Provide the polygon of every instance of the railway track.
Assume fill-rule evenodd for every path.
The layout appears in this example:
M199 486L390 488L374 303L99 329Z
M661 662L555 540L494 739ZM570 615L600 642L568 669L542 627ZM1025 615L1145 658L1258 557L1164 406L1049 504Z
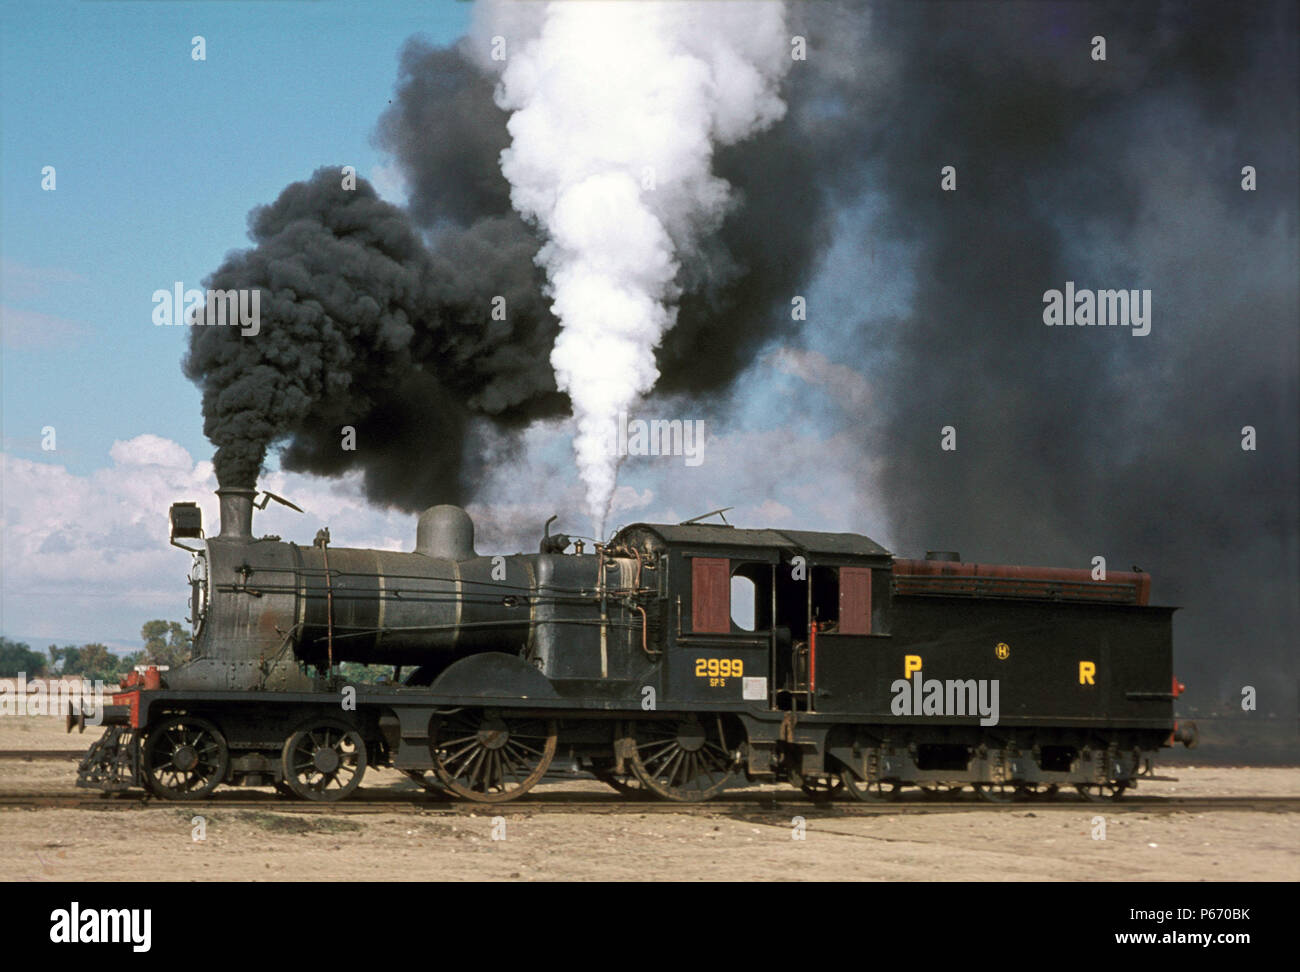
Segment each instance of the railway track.
M705 816L815 817L819 818L960 813L975 810L1016 813L1074 811L1103 808L1108 812L1195 812L1300 812L1300 797L1177 797L1128 795L1117 801L1094 802L1064 791L1053 797L994 804L980 799L970 790L864 804L846 798L812 801L793 790L775 793L771 790L735 791L726 798L691 804L640 798L599 791L585 793L540 791L528 798L497 805L439 798L420 791L397 793L381 788L363 788L345 802L321 804L282 798L271 792L224 790L203 800L162 800L139 793L109 795L92 792L0 792L0 809L78 809L108 811L180 808L265 811L278 813L349 814L417 813L445 816L587 813L610 814L679 814ZM0 762L80 761L85 750L0 750ZM549 783L576 781L571 776L547 779Z
M615 794L544 794L499 805L443 800L422 795L396 799L379 791L361 791L348 801L326 804L282 799L271 793L221 793L204 800L160 800L135 794L112 796L80 793L0 792L0 809L68 809L110 811L138 811L151 809L248 810L279 813L346 814L410 813L457 817L579 813L590 814L678 814L701 816L813 817L818 818L965 813L978 810L1003 813L1078 812L1134 813L1300 812L1300 797L1133 797L1102 803L1065 797L1055 799L998 804L960 795L941 800L902 800L870 804L841 800L816 802L795 796L777 798L770 794L742 794L734 798L692 804L628 799Z

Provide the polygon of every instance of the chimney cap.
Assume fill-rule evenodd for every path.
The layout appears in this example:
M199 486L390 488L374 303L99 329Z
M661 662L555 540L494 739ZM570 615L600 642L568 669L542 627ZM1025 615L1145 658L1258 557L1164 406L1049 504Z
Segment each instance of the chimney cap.
M250 540L252 535L251 528L253 501L257 491L251 487L220 487L215 491L220 501L220 530L217 539L238 540Z

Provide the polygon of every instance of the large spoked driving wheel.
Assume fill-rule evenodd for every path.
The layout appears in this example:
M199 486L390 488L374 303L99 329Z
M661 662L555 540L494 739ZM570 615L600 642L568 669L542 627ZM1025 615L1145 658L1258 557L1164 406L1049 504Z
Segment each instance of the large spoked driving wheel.
M517 798L533 787L546 774L557 748L558 728L554 720L503 716L491 709L458 713L445 717L432 731L431 747L435 773L440 783L453 794L476 802L499 803Z
M625 731L628 742L625 750L633 773L646 789L664 798L681 802L695 802L710 799L734 781L733 758L727 747L718 718L699 720L688 718L675 721L629 723Z
M366 744L358 732L341 723L324 722L307 726L293 733L285 743L282 753L282 766L285 784L299 797L318 802L333 802L345 798L358 788L367 766Z
M168 799L202 798L208 795L225 779L229 766L229 754L226 740L214 724L196 716L178 715L169 718L148 731L144 745L142 758L144 774L149 789L158 796Z
M879 781L869 781L861 777L852 769L844 764L841 775L845 788L852 797L862 802L877 802L890 801L897 798L901 790L901 784L893 782Z

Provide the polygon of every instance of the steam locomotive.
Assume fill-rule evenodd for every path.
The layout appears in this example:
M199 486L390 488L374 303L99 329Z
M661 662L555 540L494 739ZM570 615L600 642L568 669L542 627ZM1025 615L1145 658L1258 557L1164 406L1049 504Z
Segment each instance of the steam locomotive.
M170 508L171 542L190 551L194 659L166 673L153 668L131 677L106 710L106 731L81 762L78 784L114 792L142 786L163 798L202 798L221 785L274 786L286 795L314 801L340 800L356 791L368 767L392 766L437 793L490 804L516 799L560 767L592 774L623 793L698 802L747 781L789 781L816 799L842 791L859 800L887 800L908 786L930 791L970 786L988 800L1008 800L1072 786L1089 799L1116 798L1150 772L1155 751L1176 741L1195 743L1195 727L1173 720L1172 608L1150 606L1148 574L967 564L954 553L901 560L863 535L733 527L715 523L633 524L591 548L545 527L538 554L480 556L470 516L457 506L434 506L419 516L413 553L333 547L324 529L309 547L251 534L255 489L221 488L219 534L205 537L198 505L178 502ZM393 667L383 684L350 684L339 671L344 661Z

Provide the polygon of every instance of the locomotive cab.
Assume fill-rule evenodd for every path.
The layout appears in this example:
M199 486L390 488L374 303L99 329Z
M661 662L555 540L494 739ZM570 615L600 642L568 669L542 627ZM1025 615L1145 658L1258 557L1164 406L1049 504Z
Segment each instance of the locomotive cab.
M888 637L890 622L889 578L892 559L890 553L864 536L800 531L748 530L722 525L663 526L636 523L619 532L610 545L664 562L666 578L659 611L665 615L663 689L667 703L699 704L809 711L816 710L819 688L843 673L841 658L869 650L870 639Z

